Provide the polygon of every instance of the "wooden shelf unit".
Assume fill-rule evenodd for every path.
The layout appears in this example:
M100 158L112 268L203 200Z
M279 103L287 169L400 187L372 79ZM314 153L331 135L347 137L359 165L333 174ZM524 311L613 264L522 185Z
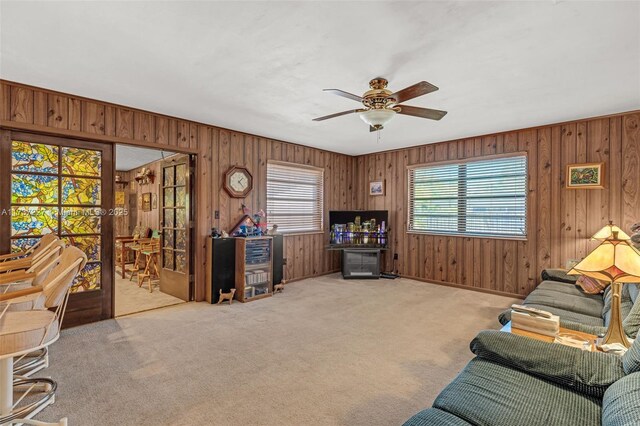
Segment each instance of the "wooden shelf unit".
M236 238L235 287L236 288L235 299L241 302L246 302L272 296L273 290L273 241L272 237L266 236L263 237Z

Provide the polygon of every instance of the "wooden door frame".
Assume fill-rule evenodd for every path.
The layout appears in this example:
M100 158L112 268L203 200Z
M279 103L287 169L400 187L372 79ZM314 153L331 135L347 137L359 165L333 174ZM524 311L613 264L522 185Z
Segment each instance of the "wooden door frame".
M11 140L19 140L32 143L40 143L95 150L102 152L101 193L101 207L106 213L101 216L101 286L100 290L73 293L69 299L63 326L67 327L107 319L113 317L113 296L114 292L113 261L114 246L113 223L113 217L110 213L114 207L114 149L113 145L97 142L44 135L3 129L1 133L0 150L0 170L7 170L0 174L0 187L8 189L0 192L0 209L11 208ZM6 215L0 215L0 251L5 252L10 251L10 217Z
M193 177L197 176L204 160L203 153L199 150L194 148L159 144L149 141L142 141L112 136L100 135L62 129L46 127L11 121L0 120L0 143L3 135L10 141L11 132L27 133L38 137L43 136L49 136L85 142L93 142L101 144L110 144L114 150L116 144L152 149L161 150L190 155L193 160ZM197 268L198 249L202 250L201 254L204 258L204 241L200 244L198 231L199 211L195 206L200 203L199 179L195 179L192 185L193 192L192 203L192 213L195 226L192 230L192 239L191 243L192 253L190 260L193 268ZM192 268L195 277L194 290L194 300L204 300L205 291L204 270L199 274L197 270ZM10 170L11 166L10 148L5 154L1 147L5 144L0 144L0 170ZM111 310L106 319L115 317L115 292L112 292L111 303ZM0 229L9 229L9 224L3 225L4 221L9 221L9 216L0 215ZM9 190L8 197L9 203L4 203L3 197L5 192L0 190L0 206L9 205L11 196ZM10 176L7 182L2 181L2 173L0 173L0 184L7 184L10 189ZM2 240L0 234L0 250L5 250L2 246ZM215 191L216 187L210 190Z

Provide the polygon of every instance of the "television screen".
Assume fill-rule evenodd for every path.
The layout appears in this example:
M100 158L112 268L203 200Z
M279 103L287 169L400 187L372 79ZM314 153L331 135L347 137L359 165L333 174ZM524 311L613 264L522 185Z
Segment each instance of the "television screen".
M355 247L378 248L386 248L388 245L388 211L384 210L353 210L349 211L329 211L330 238L330 245L334 247Z

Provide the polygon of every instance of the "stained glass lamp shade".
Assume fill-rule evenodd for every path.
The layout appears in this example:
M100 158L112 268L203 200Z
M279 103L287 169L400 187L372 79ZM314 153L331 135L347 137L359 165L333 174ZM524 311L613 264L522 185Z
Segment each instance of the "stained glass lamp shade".
M612 287L611 316L607 333L604 340L604 344L619 343L626 347L630 346L622 325L622 320L620 312L621 284L626 283L635 283L640 282L640 253L626 240L618 238L618 234L614 231L611 238L605 240L572 269L568 274L579 275L585 275L603 281L610 282Z
M617 226L610 221L608 225L606 225L597 232L591 237L591 240L596 240L603 241L609 239L613 237L614 233L617 233L617 239L622 240L630 240L630 237Z

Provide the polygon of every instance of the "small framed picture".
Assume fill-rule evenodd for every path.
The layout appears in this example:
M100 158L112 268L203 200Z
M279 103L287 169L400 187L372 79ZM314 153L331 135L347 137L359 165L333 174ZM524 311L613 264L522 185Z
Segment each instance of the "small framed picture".
M370 182L370 186L369 195L375 196L379 196L384 195L384 181L373 181L375 182Z
M154 209L154 210L158 208L158 200L157 195L158 194L154 193L152 195L152 209Z
M153 195L149 192L147 193L143 193L142 196L142 211L146 212L151 211L152 207L151 195Z
M125 202L125 192L123 191L116 191L115 194L115 205L118 206L124 206Z
M571 164L567 165L566 188L571 189L604 189L604 163L583 163L581 164Z

